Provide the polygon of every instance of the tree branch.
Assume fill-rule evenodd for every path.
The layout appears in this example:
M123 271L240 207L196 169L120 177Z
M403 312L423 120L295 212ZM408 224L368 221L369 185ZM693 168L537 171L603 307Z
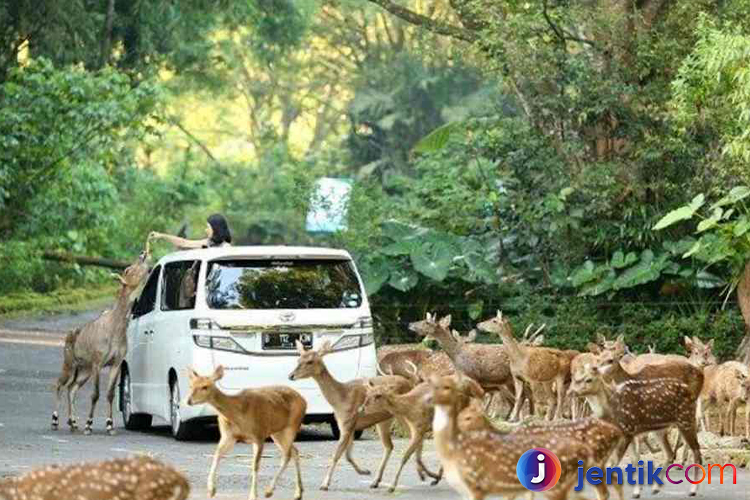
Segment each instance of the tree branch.
M389 12L393 15L411 24L422 27L434 33L450 37L468 42L473 42L479 39L479 35L475 32L460 27L442 23L423 15L401 6L390 0L367 0L378 5Z

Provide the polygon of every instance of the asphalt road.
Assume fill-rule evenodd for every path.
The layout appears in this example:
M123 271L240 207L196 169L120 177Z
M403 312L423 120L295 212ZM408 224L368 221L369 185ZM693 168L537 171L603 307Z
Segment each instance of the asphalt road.
M71 434L64 426L57 433L50 430L50 419L53 403L52 387L61 363L60 330L95 316L94 312L0 322L0 478L16 475L45 464L98 460L146 453L171 464L187 475L192 487L191 499L206 499L207 472L218 437L217 431L208 430L202 440L186 443L173 441L166 426L157 426L147 432L130 432L122 428L119 413L116 418L117 436L109 436L104 431L105 400L100 400L93 435ZM412 463L406 466L396 494L388 494L382 486L378 491L368 489L370 478L357 475L348 463L341 461L328 492L318 490L336 443L330 439L328 426L305 428L297 444L302 456L303 476L307 499L346 499L359 498L416 500L428 497L432 500L459 498L445 482L433 487L420 482ZM238 445L219 467L217 498L247 499L251 448L246 445ZM710 500L750 499L750 473L741 470L736 484L702 486L698 497ZM354 454L360 464L375 472L381 455L381 449L374 433L366 433L362 441L356 442ZM259 491L270 481L279 461L279 454L272 443L267 443L261 464ZM291 466L280 482L274 498L292 498L294 490L293 470ZM406 446L406 440L395 440L396 447L383 481L388 484L396 470L401 452ZM89 390L82 390L79 396L79 422L84 422L89 403ZM677 498L686 497L687 487L668 486L658 497ZM430 442L425 446L425 460L429 468L437 468L437 459ZM586 490L586 497L593 498L593 492ZM646 491L643 498L651 498L650 492Z

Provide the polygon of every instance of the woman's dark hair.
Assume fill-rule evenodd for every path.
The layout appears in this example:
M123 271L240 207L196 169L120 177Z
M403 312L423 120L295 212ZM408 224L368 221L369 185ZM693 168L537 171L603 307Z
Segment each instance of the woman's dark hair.
M209 216L207 220L208 223L211 227L213 233L208 246L219 246L225 242L230 243L232 242L232 237L226 218L222 215L217 213Z

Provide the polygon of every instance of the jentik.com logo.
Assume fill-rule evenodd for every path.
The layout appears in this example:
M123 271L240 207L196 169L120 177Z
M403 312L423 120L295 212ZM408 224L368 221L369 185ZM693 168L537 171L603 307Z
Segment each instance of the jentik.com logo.
M519 459L517 463L517 475L521 483L529 490L535 492L543 492L555 486L560 478L562 470L560 462L557 456L549 450L545 448L533 448L524 453Z

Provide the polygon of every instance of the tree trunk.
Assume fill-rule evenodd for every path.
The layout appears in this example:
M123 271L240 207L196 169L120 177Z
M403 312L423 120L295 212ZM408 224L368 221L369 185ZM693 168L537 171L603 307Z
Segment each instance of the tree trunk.
M63 252L44 252L42 257L47 260L62 262L75 263L82 265L96 266L119 270L123 270L131 264L125 261L120 261L111 259L83 256L78 256Z
M737 288L737 299L745 324L745 336L738 349L737 356L742 362L747 364L750 360L750 337L747 332L750 332L750 261L748 261L740 278Z
M115 15L115 0L108 0L104 27L102 33L100 48L100 55L98 65L99 68L104 67L109 61L112 40L114 13Z

